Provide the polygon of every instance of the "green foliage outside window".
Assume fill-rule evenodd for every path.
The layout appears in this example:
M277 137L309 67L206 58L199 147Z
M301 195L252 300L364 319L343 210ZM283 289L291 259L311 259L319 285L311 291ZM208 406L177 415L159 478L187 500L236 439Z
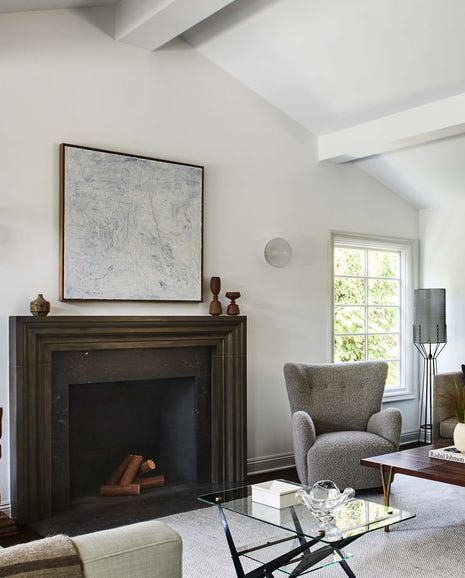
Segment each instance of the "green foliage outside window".
M335 247L334 252L334 360L340 362L370 359L388 359L389 367L387 386L395 386L399 384L400 330L400 252L341 247Z

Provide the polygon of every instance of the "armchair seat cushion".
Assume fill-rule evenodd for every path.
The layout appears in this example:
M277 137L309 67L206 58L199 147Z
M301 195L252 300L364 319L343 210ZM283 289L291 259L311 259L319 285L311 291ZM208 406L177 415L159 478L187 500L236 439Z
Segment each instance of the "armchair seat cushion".
M338 431L319 435L307 455L308 477L308 486L322 479L331 479L342 489L349 486L358 489L381 486L380 473L373 469L360 467L360 459L396 451L396 447L389 441L375 434L361 431Z

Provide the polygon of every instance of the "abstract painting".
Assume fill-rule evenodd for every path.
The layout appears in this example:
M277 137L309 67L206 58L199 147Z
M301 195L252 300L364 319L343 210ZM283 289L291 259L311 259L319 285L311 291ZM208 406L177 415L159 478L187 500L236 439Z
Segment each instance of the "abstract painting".
M61 300L187 301L198 302L202 300L203 206L203 167L199 166L66 144L61 144Z

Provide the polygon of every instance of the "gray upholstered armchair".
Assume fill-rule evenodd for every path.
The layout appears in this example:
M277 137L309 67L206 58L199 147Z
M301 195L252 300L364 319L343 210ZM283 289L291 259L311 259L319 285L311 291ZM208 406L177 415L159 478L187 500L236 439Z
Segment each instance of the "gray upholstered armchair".
M379 361L367 361L350 363L309 365L289 363L284 366L284 373L292 414L294 451L297 470L301 483L311 485L320 479L331 479L341 488L350 487L361 489L381 486L378 471L358 465L361 458L398 451L401 429L401 411L393 408L380 410L388 368L387 363Z

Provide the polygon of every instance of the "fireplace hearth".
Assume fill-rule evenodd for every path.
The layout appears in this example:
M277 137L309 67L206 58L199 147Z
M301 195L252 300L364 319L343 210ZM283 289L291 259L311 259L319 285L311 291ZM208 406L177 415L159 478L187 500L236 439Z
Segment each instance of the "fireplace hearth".
M157 460L160 473L166 473L167 484L243 482L246 476L246 318L198 316L168 317L99 317L55 316L46 318L10 317L10 378L11 488L13 517L22 522L34 522L65 511L72 503L97 494L102 478L128 453L144 454Z

